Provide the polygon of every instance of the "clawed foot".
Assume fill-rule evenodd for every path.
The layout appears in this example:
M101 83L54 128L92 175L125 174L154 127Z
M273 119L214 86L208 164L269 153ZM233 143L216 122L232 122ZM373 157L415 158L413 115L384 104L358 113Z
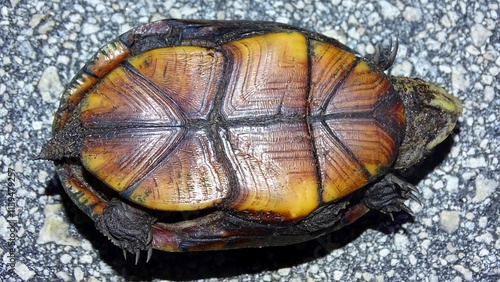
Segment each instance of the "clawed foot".
M392 212L404 211L412 215L414 214L409 207L404 202L409 199L421 204L421 203L417 195L418 189L413 185L399 178L392 174L388 174L381 180L370 187L366 192L364 201L365 205L371 209L377 210L390 215L393 219Z
M377 65L383 70L386 70L391 67L396 57L398 49L398 40L396 39L394 46L393 48L393 45L392 38L390 38L389 44L388 48L382 48L378 43L375 47L375 52L372 56L372 61Z
M114 244L123 249L125 260L127 256L127 251L135 255L135 263L138 263L141 251L147 251L147 261L150 260L152 253L152 234L151 227L156 219L143 211L116 199L113 199L108 202L102 215L97 219L96 224L97 228L113 242Z

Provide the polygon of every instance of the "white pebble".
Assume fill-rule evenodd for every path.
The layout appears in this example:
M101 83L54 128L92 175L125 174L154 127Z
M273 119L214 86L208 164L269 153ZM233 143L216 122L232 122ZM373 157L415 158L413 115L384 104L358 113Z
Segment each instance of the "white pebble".
M484 216L483 216L479 218L478 225L479 227L484 228L486 227L488 222L488 218Z
M479 158L471 157L470 156L467 160L466 166L467 166L471 168L477 168L486 167L487 165L487 163L484 157L485 156L480 156Z
M42 99L46 102L53 102L54 98L60 94L64 90L60 80L56 66L49 66L43 71L38 83L37 87L39 91L42 95Z
M480 243L484 243L489 245L490 244L495 240L492 235L492 234L488 232L484 232L486 233L480 235L476 237L475 236L475 241Z
M440 189L444 188L444 183L440 180L438 180L438 182L437 180L433 186L433 189L438 190L442 190Z
M60 278L63 281L71 281L71 278L68 273L67 273L63 271L60 271L56 273L56 277Z
M499 182L495 181L496 180L486 178L484 175L480 174L476 177L475 183L476 193L472 201L476 203L484 201L487 198L498 188L499 184Z
M453 25L452 24L449 17L445 14L441 19L440 21L442 25L446 27L447 28L449 28Z
M49 175L48 174L45 170L40 170L38 174L38 177L37 178L39 182L44 183L47 179Z
M342 271L336 270L333 273L333 277L335 281L337 281L341 280L342 276L343 278L344 273Z
M84 274L81 268L79 267L77 267L75 268L73 273L76 281L82 281L84 277Z
M344 44L346 44L347 38L347 37L344 31L340 30L331 29L324 31L323 34L329 37L335 38L335 39Z
M478 24L482 22L483 21L485 16L483 15L485 14L480 11L476 11L474 15L474 22L478 23Z
M362 275L364 280L367 281L373 281L374 279L374 275L372 273L364 272Z
M70 58L67 56L63 55L59 55L57 58L56 63L58 64L69 65L70 61Z
M98 25L88 23L84 23L82 26L82 34L87 35L94 34L98 33L100 29Z
M54 25L55 27L55 22L51 20L48 21L39 26L38 31L41 34L46 34L53 30Z
M472 281L472 272L464 267L465 266L459 265L455 265L453 268L460 273L461 273L466 281Z
M448 175L444 177L446 180L446 190L451 193L457 193L458 191L459 180L458 177Z
M452 87L456 90L460 91L464 91L467 90L470 84L468 79L465 75L469 72L461 65L454 65L452 69Z
M475 46L471 45L470 45L465 48L465 50L470 54L476 56L480 55L481 53Z
M44 211L45 216L45 220L41 230L37 239L37 244L42 244L50 242L55 242L56 244L63 245L78 246L82 243L69 235L69 225L57 214L63 206L60 204L46 205Z
M406 235L397 233L397 234L394 235L394 244L398 250L406 250L409 244L409 241Z
M394 6L388 2L386 1L380 1L378 2L381 8L382 16L386 19L394 19L399 16L400 12L396 6Z
M420 21L422 16L422 12L419 8L411 7L407 6L403 12L403 15L404 19L410 22L418 22Z
M116 23L121 24L125 23L125 16L124 18L123 14L119 13L116 13L111 16L111 21Z
M26 281L34 277L36 273L30 269L23 263L16 263L14 271L22 280Z
M480 24L474 24L471 28L470 33L473 45L477 47L481 48L492 34L492 32Z
M283 277L284 277L288 276L291 270L290 268L283 268L278 270L278 274L282 276Z
M488 85L489 86L485 86L483 93L483 100L486 102L490 102L494 100L495 96L495 92L493 87Z
M489 249L481 249L480 253L479 251L479 256L482 257L488 256L490 253L488 250Z
M63 264L67 264L71 261L72 257L71 256L67 254L63 254L60 258L60 260Z
M32 121L32 128L35 130L40 130L43 126L43 122L39 121Z
M308 268L308 272L315 274L318 273L319 269L319 266L316 264L314 264Z
M393 66L391 70L391 75L398 76L405 76L407 77L411 75L412 70L413 66L411 62L407 60L406 60L398 64Z
M87 254L86 255L82 255L80 258L80 262L84 264L90 264L94 261L93 260L92 256L91 256Z
M413 254L410 254L408 258L411 265L415 266L415 264L416 266L418 261L417 259Z
M484 74L484 75L481 76L481 82L486 85L490 85L492 84L494 80L493 76Z
M385 257L390 254L390 250L386 248L385 248L381 250L380 250L379 254L381 257Z
M445 73L451 73L452 71L451 67L447 65L440 65L439 68L439 70Z
M181 18L182 16L182 14L179 9L173 8L172 7L169 11L170 16L173 18Z
M500 72L500 69L498 67L494 66L493 66L489 69L489 73L493 76L497 76Z
M459 213L456 211L442 211L440 215L440 223L442 227L446 232L450 234L454 232L458 229L460 221Z

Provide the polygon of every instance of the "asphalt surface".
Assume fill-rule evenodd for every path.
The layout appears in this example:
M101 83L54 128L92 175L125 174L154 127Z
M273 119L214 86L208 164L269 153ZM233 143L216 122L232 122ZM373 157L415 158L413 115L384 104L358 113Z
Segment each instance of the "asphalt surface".
M1 281L175 281L188 280L211 281L500 281L499 170L500 132L499 71L500 67L498 22L499 4L495 1L311 1L160 1L144 0L35 1L1 0L0 5L0 222ZM463 102L464 112L452 137L443 143L429 159L406 175L420 190L422 205L409 203L415 215L397 214L394 222L378 214L371 214L353 226L310 242L289 247L180 254L155 251L149 264L142 261L135 267L132 259L124 260L119 250L93 228L93 223L74 206L59 186L52 163L35 159L41 147L50 136L52 119L65 85L99 47L134 26L163 18L268 20L287 23L335 37L362 55L373 53L376 45L397 37L400 46L397 59L389 72L396 75L415 76L441 85Z

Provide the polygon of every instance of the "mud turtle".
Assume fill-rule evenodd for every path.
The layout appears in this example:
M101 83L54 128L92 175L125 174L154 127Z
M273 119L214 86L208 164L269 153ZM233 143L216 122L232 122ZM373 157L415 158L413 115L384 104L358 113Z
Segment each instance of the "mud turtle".
M53 124L53 137L42 149L40 158L54 160L63 186L76 205L95 221L97 228L119 247L138 256L141 250L147 250L149 260L152 248L168 251L190 251L285 245L312 239L353 222L372 208L387 213L408 209L403 202L409 198L417 200L413 186L391 173L409 168L419 161L450 134L462 110L460 102L439 86L417 79L388 76L384 72L393 62L397 47L382 50L369 59L362 58L336 40L317 33L278 23L242 21L206 21L164 20L137 27L102 47L72 80L64 93Z

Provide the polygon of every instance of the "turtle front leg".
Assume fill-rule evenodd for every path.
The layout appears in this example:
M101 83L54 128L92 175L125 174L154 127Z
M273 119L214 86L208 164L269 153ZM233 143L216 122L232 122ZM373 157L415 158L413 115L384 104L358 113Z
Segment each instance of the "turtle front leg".
M391 39L390 37L389 46L385 48L381 47L378 43L375 47L375 53L371 56L371 60L377 65L378 65L380 69L385 70L389 69L392 65L396 57L398 49L398 42L397 38L393 47L393 43L392 38Z
M371 210L377 210L383 213L389 214L393 220L392 213L403 210L412 215L412 211L405 203L406 200L410 199L415 201L420 204L420 201L415 193L419 192L418 191L415 186L400 178L390 173L383 178L369 187L366 191L363 200L348 207L343 211L341 219L336 222L330 230L337 230L354 222Z
M386 213L392 215L393 212L397 212L403 210L411 214L413 214L411 210L404 202L409 199L413 200L420 204L420 201L416 194L418 191L415 186L400 178L399 178L393 174L389 173L378 182L372 185L366 192L363 202L368 208L381 211L382 213Z
M152 253L152 225L156 219L145 212L128 204L114 198L106 204L102 215L98 216L96 220L96 226L98 230L110 239L114 244L123 249L125 258L127 251L136 255L135 263L138 263L140 252L147 249L147 262L150 258Z

